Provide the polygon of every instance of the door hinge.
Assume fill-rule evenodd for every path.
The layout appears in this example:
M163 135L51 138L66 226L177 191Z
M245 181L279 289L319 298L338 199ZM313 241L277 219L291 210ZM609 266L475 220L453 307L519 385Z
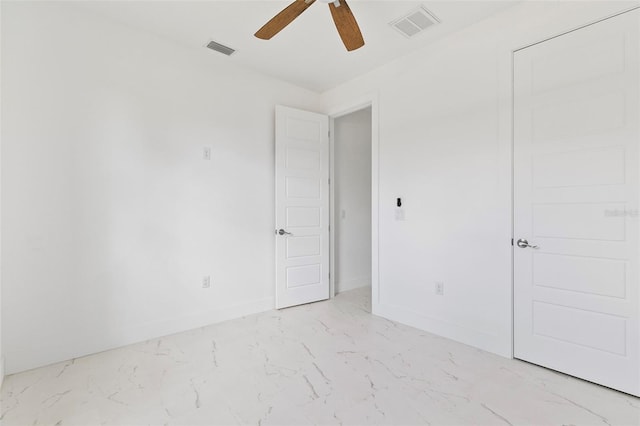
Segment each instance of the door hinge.
M512 247L514 244L514 240L512 237L511 242Z

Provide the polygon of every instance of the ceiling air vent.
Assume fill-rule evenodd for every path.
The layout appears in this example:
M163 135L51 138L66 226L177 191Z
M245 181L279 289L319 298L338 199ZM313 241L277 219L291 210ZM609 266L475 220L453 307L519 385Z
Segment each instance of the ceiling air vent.
M420 6L401 18L397 19L389 24L406 37L410 38L431 27L441 22L437 18L423 6Z
M235 49L233 49L227 46L221 44L214 41L211 41L205 46L210 49L226 55L231 56L235 51Z

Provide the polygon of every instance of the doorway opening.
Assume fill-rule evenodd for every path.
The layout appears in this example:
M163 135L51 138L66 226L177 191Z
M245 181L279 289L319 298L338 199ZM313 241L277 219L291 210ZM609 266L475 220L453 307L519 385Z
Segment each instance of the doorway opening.
M354 296L366 298L367 307L371 309L372 265L372 145L372 106L365 107L331 118L332 136L331 177L331 277L332 295L352 291Z

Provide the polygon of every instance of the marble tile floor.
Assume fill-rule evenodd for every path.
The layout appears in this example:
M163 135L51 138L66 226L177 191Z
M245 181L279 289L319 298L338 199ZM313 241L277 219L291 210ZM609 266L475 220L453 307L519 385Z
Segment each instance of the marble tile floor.
M13 375L6 378L1 394L0 423L4 426L27 425L326 425L640 425L640 399L522 362L504 358L403 325L370 315L370 300L367 291L354 290L329 301L258 314Z

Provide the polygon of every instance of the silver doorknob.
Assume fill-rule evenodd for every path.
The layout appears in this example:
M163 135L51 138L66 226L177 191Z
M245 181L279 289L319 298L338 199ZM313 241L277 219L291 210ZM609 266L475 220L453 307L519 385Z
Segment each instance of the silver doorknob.
M540 247L536 245L532 245L525 239L519 239L516 244L520 248L531 248L536 249Z
M285 229L280 229L276 231L278 235L289 235L293 236L293 234L284 230Z

